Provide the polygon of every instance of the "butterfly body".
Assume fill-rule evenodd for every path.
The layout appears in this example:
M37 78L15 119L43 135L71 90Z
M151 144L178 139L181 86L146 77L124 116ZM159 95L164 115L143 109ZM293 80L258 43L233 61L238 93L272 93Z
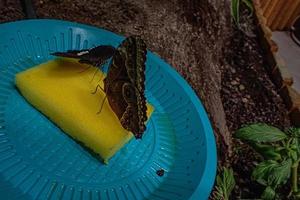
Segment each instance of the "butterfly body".
M105 45L101 45L90 49L78 50L70 50L66 52L56 52L51 55L62 57L74 58L79 59L79 62L82 63L89 64L98 67L104 64L104 62L113 56L115 52L115 48L113 46Z

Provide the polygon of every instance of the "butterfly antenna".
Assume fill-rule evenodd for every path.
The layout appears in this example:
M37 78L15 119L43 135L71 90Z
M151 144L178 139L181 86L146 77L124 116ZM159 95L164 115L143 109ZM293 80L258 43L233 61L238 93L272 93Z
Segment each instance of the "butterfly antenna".
M103 71L103 67L107 62L106 60L105 62L101 64L101 66L102 70L101 68L102 73L98 81L98 83L102 81L103 81L104 72Z
M98 112L96 113L99 114L100 114L102 110L104 103L107 97L107 95L105 95L104 99L102 100L100 108ZM92 94L94 94L98 91L98 87L100 89L106 94L106 93L104 89L98 84L96 87L95 91L92 92Z
M98 63L95 64L96 70L94 73L92 78L90 82L94 82L93 81L95 77L98 72L99 69L98 68L103 66L105 63L106 62L101 59ZM103 75L103 73L99 81L97 82L100 82L101 78L102 80Z
M90 69L92 67L90 66L87 67L82 70L78 72L81 73L82 73Z
M98 72L98 68L96 68L92 78L90 82L91 83L92 83L95 77Z

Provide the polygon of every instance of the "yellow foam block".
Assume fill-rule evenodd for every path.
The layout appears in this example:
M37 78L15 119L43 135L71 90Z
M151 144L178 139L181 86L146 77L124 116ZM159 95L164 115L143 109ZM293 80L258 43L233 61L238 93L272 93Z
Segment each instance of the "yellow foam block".
M101 113L97 114L105 95L100 89L96 94L92 94L98 83L103 89L103 82L98 80L103 80L105 75L99 71L95 74L96 68L91 68L85 70L88 66L77 62L71 59L57 59L29 69L16 75L15 83L22 94L32 105L47 116L65 132L85 145L100 155L105 163L126 143L134 136L122 127L117 117L111 109L107 100L105 102ZM148 105L147 113L149 117L154 108Z

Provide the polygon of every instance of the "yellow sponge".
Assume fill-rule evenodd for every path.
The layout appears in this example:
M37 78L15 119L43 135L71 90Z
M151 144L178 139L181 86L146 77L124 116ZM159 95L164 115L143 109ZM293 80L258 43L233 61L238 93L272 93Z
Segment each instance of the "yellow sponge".
M104 75L99 69L95 76L96 68L92 67L85 71L88 66L71 59L57 59L29 69L16 75L15 83L22 94L31 104L48 117L64 131L74 138L80 141L95 152L99 154L106 163L110 158L126 143L133 137L133 134L124 129L121 125L117 117L111 109L107 100L105 102L101 113L97 114L105 95L100 89L96 94L92 94L98 83L103 89L103 82L98 80L103 80ZM147 111L149 116L153 109L149 105Z

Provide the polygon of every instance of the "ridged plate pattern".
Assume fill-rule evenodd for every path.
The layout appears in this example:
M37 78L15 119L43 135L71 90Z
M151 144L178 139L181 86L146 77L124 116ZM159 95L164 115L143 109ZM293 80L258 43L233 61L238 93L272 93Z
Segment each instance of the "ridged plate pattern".
M191 198L206 199L210 191L214 179L216 164L215 145L210 125L203 107L191 89L177 73L168 65L149 51L147 57L146 84L146 92L147 100L156 108L147 125L147 130L142 140L132 140L111 159L108 165L102 164L94 154L65 134L43 115L26 102L14 86L14 80L15 74L31 67L52 59L51 52L87 48L102 44L117 46L123 38L107 31L73 23L51 20L38 20L11 23L1 25L0 36L0 197L5 196L11 199L99 199L103 200L124 199L132 200L147 199L187 199ZM162 169L166 172L161 178L155 172Z

